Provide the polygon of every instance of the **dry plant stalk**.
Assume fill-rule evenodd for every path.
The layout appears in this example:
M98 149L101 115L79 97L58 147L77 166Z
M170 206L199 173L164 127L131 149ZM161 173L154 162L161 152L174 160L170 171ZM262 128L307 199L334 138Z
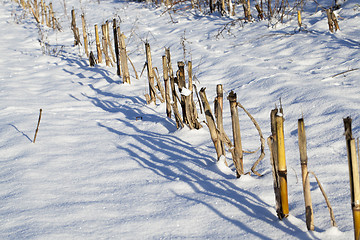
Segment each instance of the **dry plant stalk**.
M217 87L217 97L216 97L214 102L215 116L218 130L221 136L221 138L222 144L226 144L228 147L230 152L233 151L233 147L234 147L231 141L225 132L224 128L223 127L223 88L221 84L218 84ZM225 152L225 147L224 150Z
M181 116L178 110L176 105L175 104L174 102L173 104L171 104L173 108L176 121L177 124L177 128L181 128L180 127L184 128L184 124L182 120Z
M150 98L148 103L149 105L152 101L153 102L156 104L156 92L154 86L154 74L152 65L151 52L149 43L145 43L146 61L147 71L148 75L149 87L149 93Z
M272 1L271 0L267 0L267 5L268 13L268 17L270 20L273 16Z
M108 50L108 43L106 35L107 35L106 32L106 28L105 24L103 24L101 25L102 35L102 41L103 51L104 53L106 66L110 66L111 65L111 61L109 57Z
M277 159L276 150L277 150L275 146L273 145L277 145L273 142L276 140L272 137L274 136L270 136L267 140L270 152L270 161L272 168L273 182L275 197L276 211L279 219L281 220L284 216L282 213L281 208L281 204L280 187L279 178L277 168L277 164L276 157Z
M190 61L189 60L187 64L188 68L188 88L191 93L189 97L191 99L189 100L191 115L191 122L192 120L195 126L195 122L198 117L197 110L196 112L196 107L193 98L193 77L192 62ZM196 126L195 127L196 129Z
M155 85L149 85L150 89L150 91L153 91L155 95L156 96L154 97L159 99L161 103L164 103L165 101L163 97L162 99L161 95L160 97L156 90L157 88L158 90L158 85L154 86ZM150 95L149 94L145 94L147 104L151 103L150 99ZM159 81L159 80L157 76L156 75L157 74L153 74L155 75L155 78L157 81L158 83Z
M170 91L169 79L168 72L169 71L168 68L167 59L165 55L163 56L162 57L163 70L163 74L165 89L165 95L166 107L166 111L167 117L171 119L171 115L172 113L171 108Z
M102 63L102 53L100 41L99 36L98 30L98 26L97 25L93 26L95 27L95 36L96 40L97 54L98 59L97 57L97 59L98 63Z
M39 10L37 0L34 0L33 4L33 8L29 2L28 6L35 19L38 22L36 23L41 23L39 14Z
M130 63L134 71L135 77L137 79L139 79L137 72L133 63L129 57L126 51L126 55L127 59Z
M40 109L40 111L37 125L33 141L33 143L35 143L37 135L39 128L41 118L42 114L42 109Z
M188 88L192 93L193 89L193 78L192 74L193 76L192 69L192 62L190 61L188 61Z
M298 119L298 139L300 156L300 160L302 175L302 180L304 196L305 206L305 212L307 229L311 231L314 231L314 220L312 202L311 198L310 185L308 178L308 171L307 164L308 160L307 155L306 136L305 132L304 119L302 119L304 118Z
M297 12L297 15L298 25L301 30L302 25L301 12L299 9Z
M262 133L261 129L254 117L239 103L236 104L248 115L248 116L253 123L259 134L260 140L260 148L261 150L259 158L256 160L251 169L253 173L257 175L258 176L262 176L260 173L255 170L256 167L265 156L265 140ZM244 150L243 152L245 152Z
M195 111L192 104L193 100L192 99L193 95L191 90L192 90L192 77L189 77L189 85L188 89L186 86L185 71L185 66L184 62L179 61L181 62L178 62L177 81L179 90L181 94L181 104L183 116L184 123L188 124L189 128L192 129L194 128L199 129L201 125L200 124L195 117L194 113ZM192 74L191 62L190 65L190 74ZM186 93L187 90L191 91L190 95Z
M72 19L71 28L74 34L74 45L76 46L80 44L81 44L79 30L76 25L75 12L75 11L73 8L71 12ZM51 25L50 24L50 22L49 24L47 20L47 24Z
M121 76L121 67L119 51L119 43L118 34L118 30L116 22L116 19L113 19L113 28L114 42L115 54L116 58L117 74L119 76Z
M160 103L164 103L165 101L165 91L161 84L160 79L160 78L154 71L154 76L157 83L154 89L159 91L161 95L161 98L160 96L157 92L156 94L157 98L162 102ZM153 72L155 69L154 67Z
M189 79L188 88L186 87L185 70L185 66L184 62L180 61L178 63L178 70L176 74L175 82L177 82L178 87L181 94L181 98L180 102L182 110L183 116L183 122L188 125L190 129L194 129L192 128L198 129L202 127L201 125L198 121L196 115L197 117L197 112L194 108L195 104L193 104L193 96L192 87L193 89L192 81L192 77L189 76ZM192 68L191 61L189 66L188 64L188 73L192 75ZM187 92L189 92L190 91L189 95ZM174 92L172 93L175 93L175 89Z
M359 174L358 161L356 151L355 140L352 135L352 126L351 128L352 119L349 117L343 119L345 131L345 135L347 151L349 171L350 186L351 196L351 203L353 215L354 230L355 238L353 239L358 240L360 237L360 191Z
M126 47L125 42L125 37L124 33L120 33L119 39L120 55L120 59L122 72L123 80L124 78L123 82L126 83L130 84L130 76L128 68L127 57Z
M50 3L49 6L49 17L51 21L50 26L54 29L56 29L56 23L54 14L53 9L52 3ZM80 35L79 38L80 40Z
M86 23L84 14L81 15L82 21L82 25L83 35L84 45L86 56L89 57L88 42L86 27Z
M38 0L34 0L35 14L36 15L39 20L40 18L40 14Z
M277 134L277 138L278 160L278 172L280 179L280 190L281 196L282 212L286 218L289 214L288 200L287 181L287 171L285 153L284 135L283 124L284 120L282 116L276 116L275 118L276 122Z
M43 0L41 0L40 4L41 10L41 24L44 24L45 16L45 6Z
M338 76L342 75L346 73L354 71L359 70L359 68L356 68L352 69L345 71L342 72L334 75L330 77L334 78Z
M92 67L96 65L96 59L92 51L90 51L89 58L89 65Z
M278 131L278 125L276 120L279 110L274 108L271 112L270 116L271 124L271 130L272 134L268 139L269 148L271 153L270 158L271 163L272 167L274 182L274 189L276 204L276 210L278 217L280 220L287 216L288 215L284 213L282 200L281 181L281 177L284 177L279 174L279 143L278 145L279 138L278 136L280 131ZM280 109L280 113L282 113L282 109Z
M244 10L245 19L248 21L251 21L252 15L251 17L251 13L250 0L244 0L243 6Z
M181 124L182 128L184 126L182 122L181 116L179 113L177 103L178 96L177 95L175 87L175 83L173 71L171 61L171 57L170 50L171 49L167 48L165 49L165 53L167 61L168 74L170 79L170 83L172 95L172 106L175 117L176 124L177 126L177 130L180 126Z
M201 115L202 113L203 115L203 112L202 107L200 101L201 103L198 93L197 88L195 84L193 84L193 87L195 91L199 105Z
M115 64L116 60L115 55L112 47L111 46L111 42L109 28L109 21L106 21L105 25L106 27L106 36L108 44L109 49L112 56L112 60Z
M223 139L226 136L225 131L223 125L223 86L220 84L218 84L216 89L217 95L214 102L215 115L217 126L217 128L222 136L225 136L223 137L221 137L221 147L222 155L226 156L225 155L225 148Z
M307 173L307 175L310 173L314 176L320 189L320 190L322 193L326 203L329 210L330 218L332 227L337 227L337 226L334 215L333 211L327 196L324 189L323 188L319 180L315 174L316 173L314 173L310 171L310 172ZM308 180L308 175L307 177L307 182Z
M332 10L331 13L331 18L334 24L335 30L335 31L340 30L336 16L334 12Z
M40 19L39 18L38 13L37 15L35 11L31 6L31 4L29 7L37 23L41 23Z
M215 122L210 106L206 96L205 89L206 88L201 88L199 92L200 98L202 102L205 114L207 125L208 126L211 138L215 147L215 148L217 155L217 161L219 161L220 157L223 155L221 143L219 133L217 130L215 123Z
M165 91L161 84L160 78L159 76L159 72L157 68L155 67L154 66L153 71L156 82L156 84L155 89L159 90L162 98L160 99L162 103L165 102ZM156 73L155 71L156 69Z
M333 23L331 16L331 9L326 9L327 18L328 20L328 24L330 32L334 32L334 28Z
M328 24L330 32L334 33L332 32L339 30L340 30L337 19L335 13L331 10L333 9L326 9L326 12L328 20Z
M47 11L47 7L44 1L44 6L45 20L46 26L50 27L50 24Z
M256 4L255 7L258 12L258 17L260 20L264 20L264 14L262 9L259 4Z
M224 14L225 12L225 0L221 0L221 13Z
M184 66L185 66L184 62L180 61L178 63L178 70L176 74L177 78L177 82L180 93L182 92L185 87L186 89L185 75L185 71ZM192 129L193 128L192 123L191 124L188 108L187 110L188 103L185 103L186 99L186 98L182 93L181 95L181 100L180 104L182 109L183 116L183 120L185 124L189 124L190 129Z
M49 25L47 26L52 27L52 22L53 18L52 17L52 11L51 7L52 9L52 5L50 2L48 9L48 11Z
M199 129L203 127L202 126L198 121L198 114L194 100L193 91L193 79L192 62L190 61L188 61L188 88L191 93L190 96L188 96L189 99L191 120L193 124L195 129Z
M232 122L233 140L234 144L234 148L232 152L232 156L236 170L237 174L237 178L244 174L243 165L243 152L242 148L240 130L239 117L237 107L237 98L236 94L232 90L229 94L227 99L228 99L230 103L230 107Z
M209 3L210 13L213 13L215 9L215 7L214 0L209 0Z

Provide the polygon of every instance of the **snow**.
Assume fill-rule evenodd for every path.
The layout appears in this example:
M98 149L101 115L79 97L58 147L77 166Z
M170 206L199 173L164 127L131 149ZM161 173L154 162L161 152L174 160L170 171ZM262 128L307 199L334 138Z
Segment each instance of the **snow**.
M94 0L66 0L66 12L62 1L53 2L53 7L62 27L61 33L45 27L38 28L30 14L23 14L20 7L11 0L3 0L0 5L0 122L0 239L223 239L353 239L353 231L347 159L342 118L349 116L353 117L353 136L359 136L359 70L333 76L344 71L359 68L360 33L359 29L360 9L356 0L348 0L337 12L341 31L329 33L325 13L312 1L306 3L302 16L305 31L298 31L296 17L270 27L267 21L237 24L219 34L222 27L237 17L221 17L217 14L204 14L196 11L164 13L165 8L147 4L123 1L103 0L99 4ZM146 73L137 81L131 71L131 85L122 83L114 68L100 64L93 68L89 67L82 47L74 47L69 15L72 8L76 9L77 23L81 27L80 14L85 14L91 40L91 50L95 50L93 25L117 18L126 37L127 49L137 71L141 71L145 61L144 42L148 41L151 46L153 65L161 69L161 57L164 53L164 47L170 47L174 71L177 61L192 60L194 79L198 89L205 86L210 105L216 94L216 84L224 84L224 129L231 138L231 117L226 96L232 90L237 93L238 100L256 119L265 137L270 135L270 112L281 98L285 120L285 143L288 171L288 184L290 216L283 221L277 220L268 147L264 159L256 169L264 176L246 175L237 180L230 152L217 163L216 154L206 124L201 130L177 129L174 120L166 119L165 104L146 105L144 94L148 92ZM333 208L338 227L331 227L328 210L314 179L310 178L316 231L308 232L306 228L299 156L297 142L297 119L302 116L305 120L310 170L316 173L326 192ZM240 121L243 149L252 150L259 148L258 133L244 113L240 111ZM244 154L244 166L247 173L258 156L258 152L254 154ZM43 112L36 143L32 143L40 107ZM38 39L49 44L41 47ZM317 1L325 7L328 1Z
M186 88L182 88L181 91L181 95L184 96L190 96L192 92L188 89Z

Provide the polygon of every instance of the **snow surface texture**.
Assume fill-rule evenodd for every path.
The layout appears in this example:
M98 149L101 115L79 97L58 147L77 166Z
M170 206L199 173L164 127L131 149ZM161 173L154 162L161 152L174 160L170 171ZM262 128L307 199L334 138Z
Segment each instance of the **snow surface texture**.
M233 18L202 14L195 12L163 13L165 9L139 3L104 0L99 4L94 0L66 0L66 10L62 1L54 1L54 10L64 31L58 32L42 26L40 31L31 15L23 15L20 7L8 0L2 0L0 6L0 122L0 239L216 239L353 239L353 229L346 153L342 118L349 116L353 117L353 136L360 136L359 70L333 77L338 73L360 67L360 8L356 0L348 0L337 12L341 31L329 34L325 12L313 2L308 2L303 13L303 22L307 31L297 32L296 16L270 29L267 21L247 23L242 27L236 25L218 37L219 30ZM264 177L246 176L236 179L231 155L227 155L228 169L222 160L216 165L216 154L206 126L200 130L177 129L174 121L166 118L164 104L146 105L144 95L147 91L146 73L137 81L132 74L131 85L122 84L122 80L116 76L116 69L102 65L89 68L82 47L73 47L73 37L70 27L70 9L75 8L79 27L81 13L85 13L92 44L91 49L95 50L93 26L114 18L121 19L121 31L125 33L129 55L139 72L145 63L144 41L148 40L151 46L154 66L160 68L164 47L170 47L174 69L178 60L192 60L197 87L206 87L210 103L215 98L215 84L223 84L226 96L233 89L238 95L238 100L257 119L265 137L270 135L269 113L281 96L285 117L285 143L287 160L290 216L283 221L277 220L268 151L257 169ZM308 232L306 228L297 138L297 119L304 114L308 147L309 169L316 173L326 191L333 208L338 228L331 228L328 210L315 180L310 178L315 221L315 232ZM240 112L243 148L250 151L259 147L257 132L245 114ZM224 120L225 130L230 136L231 124L228 102L224 101ZM249 171L258 154L244 154L245 171ZM40 107L44 110L36 143L32 143ZM42 50L38 39L49 44ZM43 51L57 54L42 55Z

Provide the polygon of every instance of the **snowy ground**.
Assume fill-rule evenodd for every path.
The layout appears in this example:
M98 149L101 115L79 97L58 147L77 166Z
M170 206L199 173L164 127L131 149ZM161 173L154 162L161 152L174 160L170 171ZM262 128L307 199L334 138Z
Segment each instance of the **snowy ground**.
M348 170L342 118L349 116L353 117L353 135L360 136L359 70L332 77L344 71L360 68L360 7L356 0L349 0L338 12L341 31L329 34L325 12L309 0L302 14L306 30L298 33L296 18L270 28L267 21L232 26L228 35L225 30L222 36L217 36L222 27L234 18L190 12L164 13L165 9L139 3L105 0L99 4L94 0L67 0L66 12L62 1L54 2L54 9L64 31L59 32L43 27L39 30L30 14L23 15L20 6L9 0L2 0L0 6L0 123L0 239L159 239L188 238L199 239L347 239L353 238L353 229L348 178ZM144 95L147 91L146 73L137 81L132 74L132 85L124 85L116 75L116 69L102 64L90 69L82 48L74 47L69 17L71 8L76 9L79 27L81 13L85 13L88 27L92 32L92 50L95 50L93 26L114 18L121 19L121 30L126 34L129 54L139 73L145 61L144 40L150 42L154 64L161 71L161 57L164 53L164 47L170 47L174 69L177 61L184 61L184 50L181 39L185 47L185 60L192 60L198 87L206 87L209 100L212 104L216 84L223 84L226 94L233 90L238 94L238 100L256 117L265 137L270 135L269 113L281 97L285 115L285 140L288 171L290 217L282 221L277 220L268 151L257 169L264 177L246 176L236 179L230 153L227 160L231 170L215 164L216 155L206 126L200 130L176 129L175 121L166 118L164 104L146 105ZM338 228L331 228L328 210L315 180L311 179L312 194L315 219L315 232L308 232L306 228L297 138L297 119L304 114L308 145L309 169L316 173L326 191L333 208ZM258 149L258 134L246 115L241 112L240 119L244 149ZM231 134L231 123L228 102L224 101L224 121L226 133ZM43 113L36 144L32 143L40 107ZM244 157L247 172L259 154L249 154ZM42 39L55 54L44 55L38 39ZM328 7L325 0L319 2Z

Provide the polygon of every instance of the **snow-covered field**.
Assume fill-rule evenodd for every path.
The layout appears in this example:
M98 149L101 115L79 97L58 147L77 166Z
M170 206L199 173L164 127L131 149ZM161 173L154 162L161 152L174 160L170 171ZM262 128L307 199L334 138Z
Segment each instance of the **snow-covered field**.
M359 70L333 76L345 71L360 68L360 6L357 0L348 0L338 11L340 30L333 34L328 31L326 13L312 1L307 1L303 13L304 31L298 31L296 16L270 28L267 20L235 25L219 34L224 25L238 17L221 17L218 13L204 14L195 11L163 13L167 9L142 3L108 0L70 0L54 2L54 11L62 27L61 33L45 27L38 28L32 16L24 13L17 4L9 0L1 0L0 8L0 239L7 239L293 239L353 239L353 229L347 160L342 117L353 117L353 135L357 138L360 134ZM92 41L91 49L95 52L93 25L115 18L121 21L120 27L127 37L127 50L139 74L145 62L144 42L149 41L154 65L162 72L161 57L164 53L164 47L170 47L174 70L177 61L192 60L197 88L205 87L211 105L215 95L216 84L223 84L226 96L232 90L237 93L239 102L255 117L266 137L270 135L270 112L281 97L285 118L285 144L287 161L290 217L280 222L276 215L268 147L265 158L256 169L264 176L246 175L236 180L230 153L227 157L230 169L216 164L216 154L206 124L201 130L177 129L174 120L166 119L165 104L146 105L144 94L148 92L146 72L138 81L131 75L131 85L123 84L115 69L102 64L90 68L82 47L73 47L73 37L70 27L70 11L73 7L76 11L77 23L81 30L80 13L85 14ZM338 227L331 227L328 210L315 180L311 177L311 186L316 230L310 233L306 229L297 136L297 120L304 115L308 146L309 169L318 175L333 208ZM252 123L244 113L240 112L243 149L252 150L259 148L259 137ZM224 123L226 132L231 135L230 105L224 100ZM245 170L248 171L260 153L244 155ZM43 113L36 142L32 144L40 107ZM317 1L325 7L329 7L333 1ZM44 49L40 48L39 39L48 44ZM244 14L239 6L238 16ZM49 49L53 54L42 54Z

